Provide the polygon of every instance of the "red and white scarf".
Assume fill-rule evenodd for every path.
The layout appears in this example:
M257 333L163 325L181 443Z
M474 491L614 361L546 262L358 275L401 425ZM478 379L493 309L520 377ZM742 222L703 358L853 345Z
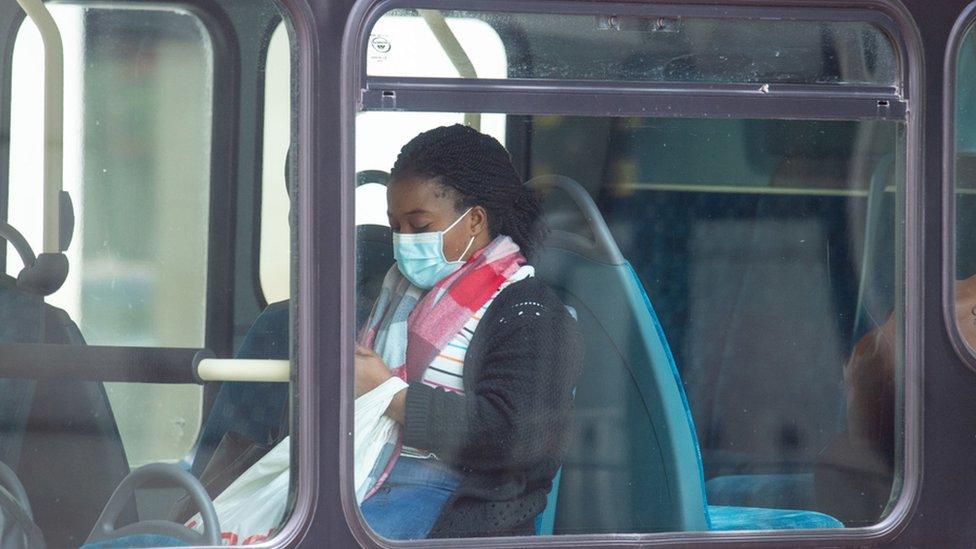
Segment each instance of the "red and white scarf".
M431 362L461 330L467 322L526 261L517 244L506 236L498 236L485 247L474 254L457 270L440 281L426 294L408 282L394 265L384 280L381 292L360 339L360 344L373 349L398 376L410 382L421 380Z
M505 282L527 263L517 244L508 236L498 236L485 247L474 254L457 270L440 281L426 294L407 280L394 265L385 277L380 294L360 338L359 344L374 350L395 375L409 382L421 381L430 364L463 328L470 318L488 302ZM381 442L386 448L368 473L365 484L370 487L362 499L370 497L384 482L400 454L402 443L401 428L389 431L389 439Z

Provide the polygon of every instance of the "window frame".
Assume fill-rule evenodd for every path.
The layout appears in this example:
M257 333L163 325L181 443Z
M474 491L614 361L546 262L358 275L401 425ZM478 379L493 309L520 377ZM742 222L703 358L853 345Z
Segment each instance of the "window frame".
M196 19L205 33L212 56L210 120L210 151L207 220L207 250L204 315L204 347L219 353L229 352L232 345L232 296L230 292L218 292L213 289L230 287L233 281L233 263L225 258L231 248L225 233L220 232L220 215L236 183L234 171L221 163L219 159L236 157L236 143L228 138L235 132L235 124L228 122L238 107L234 103L217 101L228 88L235 90L234 71L229 68L234 61L229 37L233 35L229 24L219 11L205 2L193 0L155 2L151 0L111 0L107 3L97 0L67 0L66 4L78 6L91 5L95 7L111 9L112 4L131 10L150 10L158 7L177 9ZM0 77L0 127L10 135L13 52L22 25L27 18L23 10L14 2L5 7L11 11L11 15L0 10L0 18L12 20L4 43L0 52L3 62ZM0 142L0 218L7 219L9 200L10 139ZM217 392L204 384L201 395L201 419L205 421ZM0 245L0 264L6 267L6 245ZM227 217L231 221L236 214L232 209Z
M531 79L482 79L368 76L365 55L349 61L358 67L363 84L360 102L364 108L421 111L468 112L504 112L515 114L709 116L719 112L724 116L751 118L803 117L809 119L903 119L910 94L906 86L823 84L772 84L655 82ZM891 41L897 56L897 78L904 83L909 51L896 17L887 10L867 10L879 3L867 1L841 9L810 7L750 7L730 2L722 6L685 5L611 4L604 6L595 2L521 2L517 0L472 0L467 2L386 0L375 4L366 17L365 26L369 30L388 10L409 8L458 9L471 11L587 15L614 14L628 16L702 17L733 20L771 18L772 8L776 19L872 23L879 27ZM519 109L504 108L514 103L518 103ZM460 100L457 92L468 91ZM615 94L626 89L627 95Z
M955 315L955 301L957 224L955 192L956 188L956 129L955 125L956 107L956 91L958 72L957 67L962 45L970 33L976 33L976 0L966 6L956 19L950 32L944 60L943 111L943 161L942 165L943 177L943 278L943 315L947 333L952 347L963 362L971 369L976 370L976 349L966 342L959 328Z
M342 55L341 136L342 153L339 159L343 219L341 248L343 267L338 299L345 310L342 318L351 324L355 298L353 273L355 233L347 229L352 224L356 113L374 107L393 107L384 92L394 91L397 111L503 112L507 114L660 115L647 106L667 107L669 116L848 119L874 118L903 120L905 127L905 192L899 212L905 228L895 233L901 241L904 287L895 299L903 303L901 328L904 334L904 361L899 389L903 396L897 412L903 419L901 479L901 491L889 515L873 526L817 531L672 532L647 534L591 534L517 538L517 546L566 545L632 544L745 542L771 544L811 542L853 544L891 540L906 524L918 499L921 470L921 333L923 252L922 247L922 109L908 107L924 105L922 79L924 61L919 30L905 6L893 1L871 0L780 6L771 1L751 2L732 0L717 6L694 4L652 5L534 0L530 2L470 0L362 0L354 5L347 21ZM644 15L674 14L737 18L744 16L806 17L816 20L853 20L879 23L896 48L899 82L893 89L836 85L825 91L823 86L770 86L769 93L745 93L735 85L671 85L560 81L505 81L499 82L367 77L365 52L370 29L384 12L400 7L486 11L538 12L556 15L606 13ZM513 543L512 538L448 540L395 541L378 538L363 522L351 489L352 436L341 436L337 476L331 463L327 472L340 480L338 491L348 529L360 544L372 546L480 546ZM340 434L352 432L352 333L346 328L334 348L341 352ZM830 109L805 109L795 101L820 97L830 102ZM879 91L898 98L890 112L878 112ZM850 111L836 114L839 101ZM873 104L863 104L865 94ZM608 93L625 89L625 94Z
M313 91L319 83L313 68L320 61L318 27L328 23L316 20L311 6L304 0L273 0L279 8L282 22L286 27L290 44L292 93L291 155L286 176L294 193L290 198L290 251L292 267L290 277L290 300L298 300L302 307L290 302L290 402L291 472L286 520L263 547L288 547L302 545L305 539L316 541L316 520L322 507L317 505L319 497L336 489L319 465L337 453L325 430L335 416L329 413L329 399L320 399L320 383L334 381L313 366L331 345L335 342L328 337L320 337L323 324L347 328L346 317L354 324L354 309L346 308L343 318L328 318L321 322L318 311L322 301L329 305L328 291L325 299L314 289L317 277L339 279L335 262L326 262L320 266L319 237L333 252L334 243L329 243L328 232L317 231L315 225L325 222L315 217L319 200L327 211L332 203L327 191L313 184L313 156L305 151L324 147L312 137L327 130L328 124L315 120L322 106L313 102ZM332 147L337 157L338 144L326 142L325 148ZM254 243L260 245L260 233ZM271 26L268 40L275 29ZM262 45L266 55L267 45Z
M206 0L184 0L157 2L150 0L115 0L128 8L171 6L185 11L198 18L208 34L213 50L210 173L205 329L205 348L229 355L233 352L234 298L235 220L237 216L236 194L240 145L235 133L239 131L240 83L234 26L219 3ZM298 321L292 307L291 394L290 412L293 418L291 435L293 469L286 520L275 535L262 546L295 546L312 525L319 487L318 456L318 375L308 363L315 337L312 307L303 307L302 321ZM292 142L298 144L289 173L290 181L300 181L302 195L310 197L310 169L303 150L311 140L311 93L313 77L310 60L316 56L314 20L311 7L302 0L267 0L279 7L283 23L287 26L292 50L292 82L298 89L292 92L298 99L293 106ZM13 51L17 35L26 15L16 2L5 2L0 7L0 21L10 21L9 25L0 27L0 126L9 135L11 105L10 97ZM292 295L313 295L310 277L299 274L313 271L307 222L300 241L297 222L291 230L292 262L301 247L300 268L294 269L291 277ZM7 218L10 140L0 139L0 219ZM302 203L301 219L311 219L313 209L310 200ZM208 396L205 388L203 414L205 421L216 392ZM72 0L74 4L105 5L99 0ZM6 265L6 245L0 247L0 264ZM192 383L188 378L169 382ZM299 349L295 341L301 341L305 344Z

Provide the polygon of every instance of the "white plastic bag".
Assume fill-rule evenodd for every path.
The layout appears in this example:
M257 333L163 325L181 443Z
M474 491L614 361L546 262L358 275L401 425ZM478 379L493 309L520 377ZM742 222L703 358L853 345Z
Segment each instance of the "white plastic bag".
M289 489L290 437L286 437L225 489L213 502L220 525L222 543L229 545L258 543L269 538L279 526L284 516ZM186 523L187 527L202 532L203 528L201 517L198 513Z
M384 413L396 394L409 386L406 382L396 377L392 377L355 400L354 431L354 479L357 502L361 503L375 483L386 464L377 462L383 454L389 456L389 450L395 447L399 433L399 425Z
M290 437L285 437L282 441L226 488L213 502L221 528L221 542L229 545L258 543L269 538L279 526L284 516L289 489ZM385 449L395 445L400 432L398 424L384 413L396 393L409 386L403 380L393 377L355 400L354 475L357 499L360 503L386 466L377 462ZM201 516L197 514L186 523L187 527L202 532Z

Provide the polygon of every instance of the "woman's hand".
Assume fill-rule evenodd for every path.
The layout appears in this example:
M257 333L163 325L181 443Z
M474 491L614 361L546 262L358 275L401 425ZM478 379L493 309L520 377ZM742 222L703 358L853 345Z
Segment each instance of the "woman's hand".
M357 398L375 388L393 376L380 357L370 349L357 345L355 357L355 392ZM404 424L405 402L407 389L403 389L395 395L385 413L399 423Z
M355 356L355 394L357 398L377 387L393 375L377 354L370 349L357 345Z

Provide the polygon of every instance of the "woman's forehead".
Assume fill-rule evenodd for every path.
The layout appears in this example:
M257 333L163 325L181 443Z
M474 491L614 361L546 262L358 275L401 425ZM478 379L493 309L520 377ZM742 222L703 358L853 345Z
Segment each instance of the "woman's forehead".
M434 179L418 176L409 176L392 180L387 189L388 208L391 214L398 215L408 215L414 213L452 213L455 208L455 202L448 189Z

